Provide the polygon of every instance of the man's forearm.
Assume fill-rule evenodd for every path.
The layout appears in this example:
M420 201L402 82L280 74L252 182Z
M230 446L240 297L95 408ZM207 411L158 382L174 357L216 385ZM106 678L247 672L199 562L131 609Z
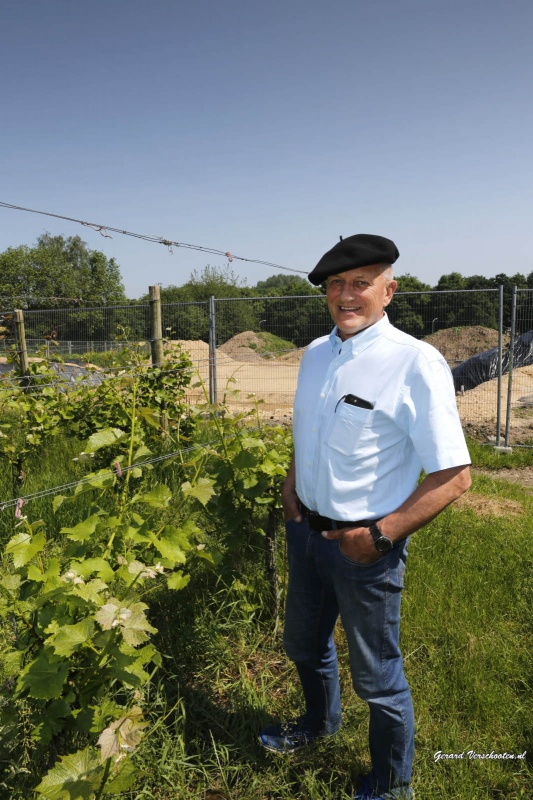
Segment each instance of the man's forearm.
M397 509L382 519L379 523L379 527L383 535L395 541L406 537L428 523L469 488L471 483L469 466L461 466L428 474L406 501Z

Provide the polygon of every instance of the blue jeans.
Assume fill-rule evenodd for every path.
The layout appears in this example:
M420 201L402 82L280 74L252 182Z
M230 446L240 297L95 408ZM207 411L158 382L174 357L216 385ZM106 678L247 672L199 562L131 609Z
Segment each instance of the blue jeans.
M318 733L329 734L340 728L341 714L338 668L333 632L339 614L347 637L353 688L360 698L367 702L370 710L369 739L372 768L369 781L378 793L409 787L414 750L414 718L410 690L404 675L402 658L399 647L400 599L407 553L405 540L370 565L353 562L342 553L339 540L328 540L310 529L305 521L288 521L287 528L289 573L284 640L286 654L295 663L301 682L306 705L305 722Z

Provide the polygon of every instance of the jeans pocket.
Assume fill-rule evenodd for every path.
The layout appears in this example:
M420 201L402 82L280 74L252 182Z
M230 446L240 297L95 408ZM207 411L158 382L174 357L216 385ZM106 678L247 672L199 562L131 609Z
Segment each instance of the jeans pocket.
M363 562L354 560L347 555L343 550L341 540L337 540L339 552L343 561L353 566L363 568L369 568L378 563L383 559L386 553L381 554L374 560L370 562Z

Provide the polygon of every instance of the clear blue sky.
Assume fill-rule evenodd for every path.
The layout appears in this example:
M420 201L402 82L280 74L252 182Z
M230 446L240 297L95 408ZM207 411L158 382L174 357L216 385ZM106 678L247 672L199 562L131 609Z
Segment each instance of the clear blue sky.
M490 275L533 271L533 44L533 3L529 0L464 0L460 3L426 0L245 0L91 0L85 3L68 0L3 0L0 12L0 197L2 201L215 248L308 271L341 234L376 233L393 238L401 251L397 274L410 273L431 284L446 272ZM79 235L92 247L118 259L129 297L138 297L151 283L182 284L193 269L227 264L226 259L178 249L170 256L165 247L116 235L112 240L74 224L0 208L0 249L34 242L40 233ZM252 285L274 271L234 261L233 270Z

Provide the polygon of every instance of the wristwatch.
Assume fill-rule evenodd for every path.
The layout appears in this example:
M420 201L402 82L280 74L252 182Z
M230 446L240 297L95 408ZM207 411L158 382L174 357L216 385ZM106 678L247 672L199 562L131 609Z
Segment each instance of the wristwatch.
M369 527L369 531L373 539L375 548L381 553L386 553L390 551L393 547L393 541L389 538L383 535L378 527L377 523L372 523Z

